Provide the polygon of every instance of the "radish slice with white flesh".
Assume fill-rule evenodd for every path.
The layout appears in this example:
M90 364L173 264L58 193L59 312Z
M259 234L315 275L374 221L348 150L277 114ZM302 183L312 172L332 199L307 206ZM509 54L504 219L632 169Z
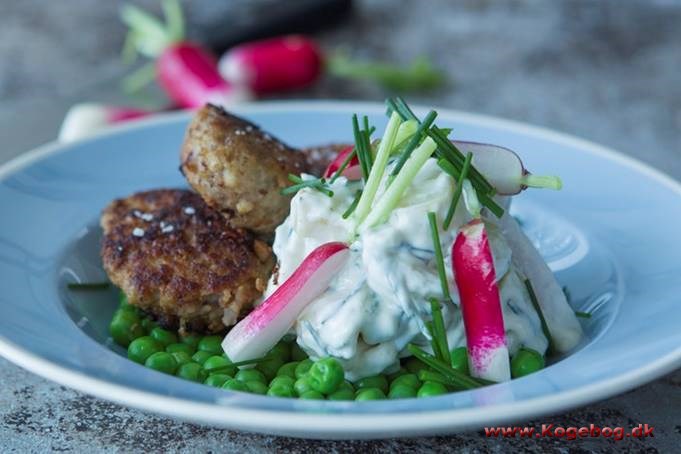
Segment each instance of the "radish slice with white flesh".
M348 146L340 151L331 163L327 167L324 173L323 177L328 179L333 177L339 168L341 168L347 158L354 150L354 146ZM359 164L359 160L355 154L341 174L349 180L358 180L362 178L361 168Z
M233 362L255 359L267 353L291 328L300 314L311 302L325 291L332 280L348 259L349 249L347 244L339 242L330 242L319 246L309 254L291 276L282 284L262 303L230 330L222 342L223 350Z
M506 340L499 289L496 283L496 276L490 244L484 224L481 219L474 219L459 230L452 249L452 265L459 294L469 356L469 363L471 374L476 377L494 381L506 381L510 379L510 363Z
M554 348L559 352L566 352L572 349L579 343L583 336L582 328L562 289L545 261L526 235L522 231L515 219L506 212L499 222L504 236L511 250L513 263L516 268L529 279L546 323Z
M519 156L512 150L494 145L463 141L451 141L465 156L469 152L473 154L472 164L489 182L496 190L498 194L507 195L517 194L528 187L556 189L560 189L562 185L560 178L553 176L541 176L533 175L525 169Z
M110 125L143 117L150 115L151 112L140 109L109 106L93 103L80 103L72 106L66 114L59 131L58 140L62 142L71 142L89 136L103 128Z

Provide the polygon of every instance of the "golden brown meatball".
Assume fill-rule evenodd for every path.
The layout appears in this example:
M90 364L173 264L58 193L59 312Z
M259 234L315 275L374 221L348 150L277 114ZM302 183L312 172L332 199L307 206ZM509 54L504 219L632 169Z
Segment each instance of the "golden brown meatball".
M185 332L216 333L223 331L263 293L274 263L270 247L258 240L248 231L231 227L220 213L208 207L198 195L186 190L161 189L138 193L126 198L113 201L103 212L101 219L104 236L101 253L104 267L112 282L126 294L130 303L150 314L164 327Z

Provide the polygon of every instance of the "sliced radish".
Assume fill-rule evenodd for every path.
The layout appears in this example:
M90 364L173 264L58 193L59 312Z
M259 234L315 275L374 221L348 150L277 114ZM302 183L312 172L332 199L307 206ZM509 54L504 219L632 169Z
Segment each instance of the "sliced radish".
M314 82L320 75L323 69L323 57L317 45L310 39L300 35L290 35L246 43L237 46L224 53L219 62L219 72L227 80L235 84L245 85L258 94L302 88Z
M510 367L499 290L497 286L493 258L487 233L483 222L479 219L475 219L461 228L452 247L452 264L459 293L469 356L470 371L473 376L494 381L506 381L510 379Z
M331 281L347 260L349 253L348 245L340 242L332 242L321 245L311 252L291 276L282 284L261 304L235 326L231 330L222 342L223 349L230 359L235 362L257 358L269 351L290 329L306 306L327 289Z
M158 81L170 98L182 107L193 108L201 107L207 103L216 104L225 107L247 100L251 97L247 88L234 86L222 78L217 70L216 61L211 54L199 46L188 42L182 42L167 47L158 58L156 66Z
M139 109L131 108L108 106L100 104L90 103L76 104L69 109L62 123L57 140L64 142L70 142L88 136L97 131L109 125L139 118L150 115L151 112Z
M511 250L514 266L519 270L530 280L539 305L547 325L554 348L560 352L567 352L576 346L583 337L583 331L579 322L568 302L563 291L546 263L529 239L522 231L513 216L506 213L501 219L501 227L505 238Z
M516 153L508 149L494 145L463 141L451 141L465 156L469 152L473 154L472 164L482 175L486 177L499 194L506 195L516 194L529 187L559 189L563 186L559 177L553 176L541 176L533 175L524 168L521 160Z
M354 146L348 146L340 151L331 163L327 167L323 175L324 178L331 178L343 164L347 158L354 150ZM359 160L356 155L350 160L350 161L344 170L341 175L345 177L349 180L359 180L362 176Z

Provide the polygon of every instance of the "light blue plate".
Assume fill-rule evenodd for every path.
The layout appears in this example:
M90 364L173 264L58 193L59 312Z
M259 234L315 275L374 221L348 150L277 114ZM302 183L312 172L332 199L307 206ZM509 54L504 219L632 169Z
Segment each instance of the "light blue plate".
M138 122L75 144L45 146L5 165L0 171L0 354L27 369L68 386L113 401L188 420L237 429L318 438L365 438L453 432L556 412L621 393L678 367L681 363L681 185L636 161L591 143L533 127L465 113L439 110L439 124L453 128L456 138L498 144L518 151L529 170L544 174L559 173L565 182L563 192L527 191L515 199L514 212L570 292L574 309L594 313L582 322L588 337L575 353L526 378L478 390L425 399L355 403L300 401L234 393L188 382L144 368L122 357L107 339L107 325L115 305L115 292L68 292L64 283L78 277L88 280L104 279L98 255L99 230L96 226L100 211L111 199L149 188L186 186L178 170L178 151L189 115L181 113ZM382 104L324 102L257 103L236 110L294 146L351 140L350 114L367 113L380 130L385 123Z

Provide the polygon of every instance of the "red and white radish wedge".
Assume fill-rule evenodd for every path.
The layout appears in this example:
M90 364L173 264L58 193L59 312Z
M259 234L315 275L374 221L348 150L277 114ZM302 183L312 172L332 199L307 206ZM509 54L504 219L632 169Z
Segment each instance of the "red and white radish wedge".
M69 109L62 123L57 140L64 142L71 142L90 135L106 126L147 116L151 114L151 112L139 109L109 106L91 103L76 104Z
M311 252L291 276L282 284L261 304L235 326L231 330L222 342L223 351L235 362L253 359L260 357L270 350L291 328L302 311L316 298L327 289L331 281L346 262L349 254L348 244L337 242L332 242L321 245Z
M332 178L348 157L354 151L354 146L348 146L340 151L334 159L328 166L325 171L323 177L327 179ZM359 180L362 176L359 160L356 155L353 156L348 164L341 174L349 180Z
M473 154L472 164L489 182L496 190L498 194L507 195L517 194L528 187L558 189L563 186L560 178L553 176L541 176L533 175L526 170L517 154L509 149L493 145L466 141L451 141L465 156L469 152Z
M180 106L188 108L198 108L208 103L216 104L222 106L229 106L251 99L250 93L246 88L233 85L223 79L217 69L215 58L207 51L192 43L182 42L167 47L158 58L156 63L157 79L169 97Z
M541 310L544 317L555 349L561 352L566 352L572 349L579 343L583 336L582 328L573 310L568 303L564 293L545 261L526 235L522 231L514 218L506 212L501 219L500 224L504 236L511 250L513 263L516 268L530 280Z
M478 218L460 228L452 248L452 264L459 294L469 356L469 365L472 376L494 381L506 381L510 379L510 365L505 333L499 290L497 285L492 253L484 223Z
M224 79L234 84L248 86L254 93L261 94L302 88L312 83L318 79L323 69L323 57L317 45L310 39L300 35L289 35L242 44L232 48L221 57L219 63L219 71Z

